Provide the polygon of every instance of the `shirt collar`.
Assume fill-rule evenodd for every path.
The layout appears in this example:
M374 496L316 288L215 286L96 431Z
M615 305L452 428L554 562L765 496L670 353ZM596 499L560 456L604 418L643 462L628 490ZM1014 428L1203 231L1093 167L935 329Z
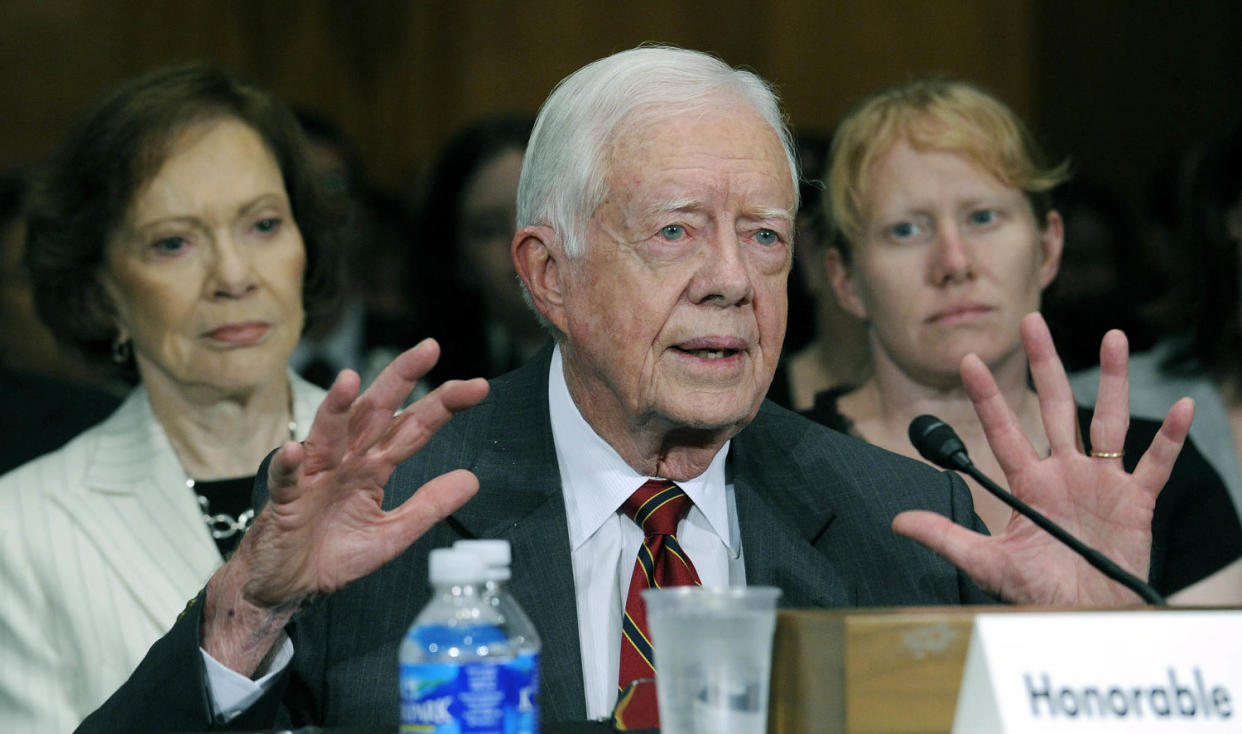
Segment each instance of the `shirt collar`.
M557 344L551 359L548 388L551 425L565 501L571 549L577 549L615 515L622 503L649 477L638 474L620 456L585 420L570 395L564 375L561 350ZM733 551L727 508L725 463L730 443L726 441L702 475L676 483L691 499L719 538Z

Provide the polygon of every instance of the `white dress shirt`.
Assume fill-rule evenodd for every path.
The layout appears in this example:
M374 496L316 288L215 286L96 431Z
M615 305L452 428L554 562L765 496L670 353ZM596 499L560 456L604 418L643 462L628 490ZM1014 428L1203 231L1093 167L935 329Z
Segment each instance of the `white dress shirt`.
M649 477L638 474L587 423L568 393L559 346L552 357L548 388L551 423L566 509L572 561L587 712L589 719L608 718L617 700L622 616L638 550L643 540L643 530L618 509ZM724 445L702 475L677 484L695 503L678 527L677 539L691 560L704 586L745 585L740 536L732 485L726 485L725 466L728 444Z
M610 717L618 691L621 620L637 553L644 537L640 528L619 510L624 501L650 477L638 474L590 427L571 398L564 376L561 353L557 346L552 357L548 388L551 423L566 509L574 579L587 715L591 720ZM745 585L740 533L732 485L725 483L726 442L703 475L677 483L695 503L678 527L677 539L690 558L704 586ZM286 635L278 644L282 647L259 682L230 671L202 650L215 715L227 721L243 711L274 683L276 675L292 660L292 645Z

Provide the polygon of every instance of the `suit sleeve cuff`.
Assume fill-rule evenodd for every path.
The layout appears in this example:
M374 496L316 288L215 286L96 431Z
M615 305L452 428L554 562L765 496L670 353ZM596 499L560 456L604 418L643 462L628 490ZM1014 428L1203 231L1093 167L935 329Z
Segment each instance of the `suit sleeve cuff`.
M226 667L200 648L206 674L206 682L215 720L219 723L227 723L243 713L272 687L279 676L292 660L294 651L292 641L283 631L277 652L269 661L266 671L257 680L246 677Z

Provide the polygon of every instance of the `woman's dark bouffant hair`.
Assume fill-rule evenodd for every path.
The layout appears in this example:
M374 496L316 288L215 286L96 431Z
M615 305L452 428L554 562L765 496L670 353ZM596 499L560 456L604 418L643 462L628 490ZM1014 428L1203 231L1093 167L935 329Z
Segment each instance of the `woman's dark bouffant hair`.
M456 133L442 148L425 174L414 214L421 232L436 232L435 243L422 243L428 250L426 257L435 257L442 265L433 271L439 274L450 273L450 278L437 278L435 283L420 277L413 287L429 296L428 302L455 303L455 307L423 327L439 341L442 347L441 359L431 374L432 381L437 382L467 374L484 374L488 371L487 359L486 330L481 302L475 291L477 284L462 279L462 233L458 231L457 215L468 187L482 168L509 150L524 151L534 123L533 117L514 114L480 119Z
M237 119L254 129L264 141L280 168L294 217L304 240L307 266L302 289L307 331L334 317L340 298L340 230L344 208L321 190L298 123L288 108L273 96L221 70L198 63L157 69L125 82L73 127L36 179L27 203L28 235L26 262L30 270L37 313L59 340L102 364L110 364L111 348L117 334L112 307L99 280L107 243L123 222L137 192L159 171L177 134L196 124L222 118Z
M436 229L443 230L447 225L452 234L453 255L460 255L460 234L456 230L456 216L467 188L485 165L509 150L524 151L534 123L533 118L520 115L506 115L479 120L456 133L440 151L428 171L416 215L424 222L436 222Z
M1238 260L1242 242L1229 229L1228 218L1236 207L1242 207L1242 112L1207 144L1193 153L1179 186L1171 262L1175 270L1173 293L1157 314L1169 333L1184 334L1163 365L1165 370L1175 374L1205 372L1218 379L1242 382L1242 263Z

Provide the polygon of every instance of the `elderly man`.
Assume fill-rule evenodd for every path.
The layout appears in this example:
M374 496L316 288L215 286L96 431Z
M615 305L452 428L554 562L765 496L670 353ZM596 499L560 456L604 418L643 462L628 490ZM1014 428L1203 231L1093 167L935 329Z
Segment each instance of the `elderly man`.
M657 490L691 498L674 534L703 584L771 584L783 589L785 603L794 607L977 602L992 594L1023 603L1126 603L1136 600L1021 519L999 537L984 536L961 480L833 433L763 401L783 340L797 185L789 137L773 94L760 79L698 52L641 47L590 64L561 82L540 113L522 172L513 258L530 301L555 337L555 347L488 387L482 380L448 383L394 418L394 410L438 355L434 343L423 343L398 358L363 396L352 373L337 378L305 444L287 443L269 460L267 502L239 549L120 691L83 726L82 731L200 730L214 723L263 729L279 724L394 725L397 718L396 651L403 632L428 597L425 572L428 551L464 537L504 537L513 544L514 591L543 638L541 707L545 722L607 717L630 667L621 640L635 558L645 534L629 516L632 493L659 479ZM1075 446L1074 405L1046 330L1037 319L1027 322L1026 341L1052 447L1051 457L1036 457L981 362L967 357L962 372L1010 484L1020 494L1142 576L1146 574L1153 502L1188 430L1192 407L1180 402L1134 476L1114 461L1088 458ZM1111 340L1093 434L1096 446L1120 445L1126 429L1124 340Z

